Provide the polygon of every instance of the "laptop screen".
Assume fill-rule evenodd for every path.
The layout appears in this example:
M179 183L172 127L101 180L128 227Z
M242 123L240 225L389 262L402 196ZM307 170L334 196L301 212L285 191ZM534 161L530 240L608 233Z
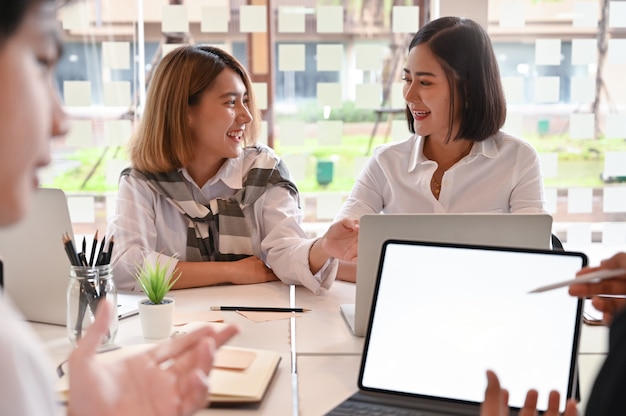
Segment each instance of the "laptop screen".
M482 402L486 385L485 370L490 369L497 373L503 387L510 391L509 405L514 408L522 407L527 389L532 388L539 390L539 408L546 409L549 391L555 389L561 392L562 409L567 396L574 395L575 366L581 318L582 302L568 295L566 288L535 294L527 294L531 289L572 277L588 261L582 253L399 241L388 241L383 245L372 311L359 378L359 387L364 390L413 395L445 402Z

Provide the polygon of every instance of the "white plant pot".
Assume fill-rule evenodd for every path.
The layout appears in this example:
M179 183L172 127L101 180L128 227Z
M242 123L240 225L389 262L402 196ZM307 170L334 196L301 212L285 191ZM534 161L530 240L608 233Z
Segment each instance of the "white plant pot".
M172 331L174 307L175 303L173 298L165 297L162 304L153 304L148 298L140 300L138 304L143 336L147 339L160 339L169 337Z

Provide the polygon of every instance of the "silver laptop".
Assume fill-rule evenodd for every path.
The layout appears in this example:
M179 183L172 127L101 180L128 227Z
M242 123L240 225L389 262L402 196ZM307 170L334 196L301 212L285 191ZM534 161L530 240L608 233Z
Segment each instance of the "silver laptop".
M66 294L70 265L62 241L62 235L68 233L73 237L72 226L66 196L61 189L40 188L34 193L32 204L25 218L16 225L0 229L0 258L3 264L4 296L8 295L13 303L27 320L37 322L61 325L66 325ZM138 313L137 301L142 296L138 294L118 294L118 314L120 318Z
M549 391L555 389L561 392L561 412L567 398L576 395L576 366L581 323L582 301L568 295L567 288L536 294L529 294L530 289L571 277L588 262L585 254L561 251L487 247L483 246L391 240L383 245L371 313L358 380L359 391L328 414L373 414L376 406L402 409L413 415L478 415L487 382L485 372L489 368L497 373L503 386L510 391L509 402L515 413L523 404L527 389L534 388L539 392L538 408L546 410Z
M369 316L374 285L381 247L385 240L394 238L453 243L465 243L530 248L549 248L551 240L552 217L547 214L510 214L369 214L361 217L360 222L356 279L356 295L355 304L347 304L341 305L342 314L354 335L364 337Z

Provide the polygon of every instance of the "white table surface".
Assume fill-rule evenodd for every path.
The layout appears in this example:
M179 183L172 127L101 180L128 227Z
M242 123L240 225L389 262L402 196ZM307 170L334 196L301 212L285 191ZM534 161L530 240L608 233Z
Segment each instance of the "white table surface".
M242 305L247 306L293 306L309 308L313 311L300 314L299 318L256 323L235 312L222 311L225 322L240 325L241 331L228 345L275 350L281 353L282 359L276 374L264 399L259 405L229 408L203 409L198 414L319 416L324 414L357 390L356 384L364 338L353 336L339 309L340 304L354 302L355 285L347 282L336 282L331 289L317 296L302 287L293 288L278 282L264 284L233 286L220 286L174 291L170 293L176 298L178 308L189 311L207 310L212 306ZM607 328L583 325L579 359L581 382L582 410L596 373L603 361L607 346ZM41 338L55 365L67 357L72 348L67 336L65 327L33 323L33 327ZM141 328L138 315L121 320L116 343L126 345L148 342L141 337Z
M360 356L340 355L317 356L307 355L297 357L298 379L298 396L300 411L300 416L316 416L323 415L353 394L358 391L357 382L360 365ZM597 373L604 361L605 354L581 354L579 358L580 392L579 414L584 414L584 409Z
M320 355L316 356L305 355L297 357L298 385L298 397L300 412L300 416L318 416L323 415L357 391L357 379L360 363L360 355Z
M297 320L296 341L296 350L299 355L304 354L362 354L364 337L354 337L340 310L340 304L354 304L355 298L355 284L341 281L336 281L330 290L317 296L303 287L297 287L295 297L297 306L311 309L311 311L304 313L302 317Z

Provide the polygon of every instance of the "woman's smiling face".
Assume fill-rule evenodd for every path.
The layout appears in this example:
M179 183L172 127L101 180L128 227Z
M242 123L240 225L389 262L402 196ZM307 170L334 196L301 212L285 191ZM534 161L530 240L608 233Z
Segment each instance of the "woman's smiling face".
M231 69L227 67L219 74L210 88L203 93L198 104L190 107L188 117L190 127L193 137L194 146L199 160L208 161L220 165L226 158L236 158L241 152L246 126L253 120L248 108L248 93L241 76Z
M445 72L441 65L429 48L427 44L419 44L411 49L408 55L406 66L403 71L403 94L407 105L414 119L413 124L416 134L440 141L445 141L452 128L452 137L458 127L460 116L456 113L450 126L451 96L456 98L456 91L451 95L451 87ZM454 106L458 109L459 105Z

